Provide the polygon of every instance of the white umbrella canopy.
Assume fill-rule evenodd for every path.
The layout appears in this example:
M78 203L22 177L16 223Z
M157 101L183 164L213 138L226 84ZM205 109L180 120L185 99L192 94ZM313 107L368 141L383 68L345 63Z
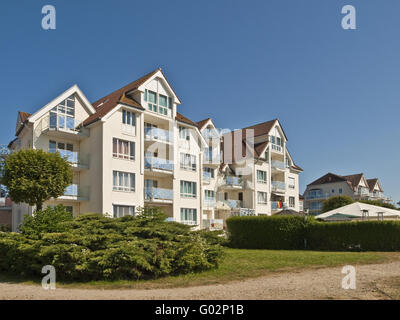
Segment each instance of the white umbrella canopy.
M359 202L357 202L332 210L316 216L316 218L327 220L345 220L358 219L363 218L364 211L368 211L368 218L378 218L379 215L383 215L383 218L391 218L391 219L400 217L400 211L383 207L377 206L372 205Z

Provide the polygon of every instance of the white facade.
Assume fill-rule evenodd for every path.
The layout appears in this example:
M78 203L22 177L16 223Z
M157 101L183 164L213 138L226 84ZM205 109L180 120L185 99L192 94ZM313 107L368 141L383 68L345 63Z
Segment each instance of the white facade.
M270 130L253 141L247 141L250 149L262 143L264 149L259 155L254 152L241 177L237 177L241 164L236 161L228 162L222 156L223 152L221 142L224 138L215 127L211 120L195 123L178 113L177 108L180 102L161 70L157 69L151 73L91 104L76 85L33 114L19 113L16 130L16 139L10 143L10 149L15 150L30 148L59 153L70 161L73 172L73 184L67 188L65 195L46 202L44 206L63 204L76 215L88 212L99 212L114 217L137 213L138 207L151 206L161 207L171 220L201 227L214 228L222 227L224 219L233 214L272 214L285 206L299 210L298 173L302 170L295 165L286 148L286 138L278 120L274 120ZM13 204L13 229L16 230L24 215L33 213L35 209L23 204ZM269 141L271 136L279 136L279 146ZM265 172L257 177L257 170Z

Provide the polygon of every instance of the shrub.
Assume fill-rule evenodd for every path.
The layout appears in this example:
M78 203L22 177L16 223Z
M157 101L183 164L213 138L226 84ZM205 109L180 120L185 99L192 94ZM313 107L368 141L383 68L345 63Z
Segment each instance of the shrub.
M142 215L136 217L126 216L118 219L110 218L97 214L88 214L72 219L62 214L62 207L43 211L36 220L40 223L35 227L33 219L25 224L21 234L11 233L0 233L0 271L10 271L17 274L26 275L41 276L41 268L45 265L53 265L57 273L57 279L79 281L152 278L170 275L195 272L217 267L223 255L221 246L210 242L207 237L199 233L191 231L189 226L172 222L166 222L162 212L145 210ZM42 226L49 218L51 210L59 213L58 218L50 220L48 229Z
M347 196L334 196L328 199L323 202L322 213L327 212L331 210L333 210L340 207L348 205L354 202L354 201L351 197Z
M228 218L226 222L228 228L230 241L229 245L236 248L261 249L300 249L304 248L304 243L306 226L310 224L313 218L293 216L247 216L243 217L234 217Z
M227 220L229 236L229 245L236 248L259 249L303 249L339 251L400 251L400 221L364 221L342 222L319 222L309 218L287 216L273 217L234 217Z
M60 205L53 208L48 206L45 210L35 212L34 216L26 216L19 229L22 233L27 235L40 237L41 233L56 232L62 232L66 230L66 226L62 222L71 221L73 217L72 213L66 211L65 206Z

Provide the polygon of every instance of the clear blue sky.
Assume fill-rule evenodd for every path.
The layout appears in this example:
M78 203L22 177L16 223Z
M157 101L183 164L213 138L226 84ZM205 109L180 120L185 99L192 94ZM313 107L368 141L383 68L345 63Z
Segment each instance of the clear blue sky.
M195 121L212 116L218 127L235 129L276 118L281 120L289 140L289 149L297 164L305 169L301 177L301 191L314 179L328 172L342 174L365 173L368 178L380 177L385 193L400 201L400 89L400 0L371 1L365 0L327 1L316 0L236 1L229 0L209 1L179 0L159 1L69 1L2 0L0 4L0 73L1 107L0 144L6 144L12 139L18 110L33 112L76 82L91 102L156 68L161 66L183 102L179 111ZM46 4L53 4L57 11L57 30L44 32L41 27L41 7ZM341 7L347 4L354 5L357 11L357 30L342 30L341 25Z

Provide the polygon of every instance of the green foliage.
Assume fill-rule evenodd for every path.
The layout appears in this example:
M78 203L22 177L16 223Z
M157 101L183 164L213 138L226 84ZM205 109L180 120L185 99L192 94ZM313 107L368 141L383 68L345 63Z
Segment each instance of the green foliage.
M400 251L400 221L354 221L352 222L321 222L312 224L307 233L308 248L316 250L355 251Z
M195 231L207 240L208 242L212 244L218 244L222 246L224 246L228 244L228 240L226 234L227 233L223 230L207 231L209 230L201 230Z
M1 224L0 227L0 232L9 232L11 231L11 227L8 225Z
M378 200L359 200L359 202L372 205L383 207L396 210L400 210L399 208L398 208L394 205L389 203L385 203Z
M190 227L178 223L165 221L165 216L161 211L144 209L138 217L126 216L118 219L105 217L99 214L88 214L72 219L63 214L61 208L54 208L57 218L50 219L50 210L39 213L40 217L36 218L37 228L33 219L24 226L22 234L8 233L0 233L0 271L11 271L17 274L40 276L42 266L47 265L53 265L56 270L58 279L76 281L156 278L164 276L201 271L217 267L221 260L223 253L221 246L210 242L202 234L190 231ZM45 221L49 221L49 228L45 229L43 225Z
M259 249L289 249L293 250L300 249L325 250L336 251L400 251L400 221L364 221L342 222L319 222L311 218L289 216L273 217L233 217L228 219L227 223L229 234L229 245L236 248Z
M335 196L328 199L323 202L322 213L327 212L331 210L333 210L340 207L348 205L354 202L354 201L351 197L347 196Z
M234 217L228 218L226 222L229 232L230 246L237 248L260 249L304 249L305 228L314 220L308 217L290 216L245 216L243 217Z
M64 232L68 228L62 222L71 221L73 217L72 213L66 211L64 206L60 205L53 208L48 207L44 210L35 212L34 216L26 216L19 229L22 233L30 236L31 237L37 236L38 238L42 233L55 232Z
M43 202L52 198L56 198L62 195L65 191L66 187L72 183L72 172L67 161L61 157L58 153L50 153L39 150L30 149L26 150L22 150L12 153L6 157L4 163L0 177L2 177L0 182L7 187L10 197L14 202L19 203L24 202L32 206L36 205L38 210L41 210Z

